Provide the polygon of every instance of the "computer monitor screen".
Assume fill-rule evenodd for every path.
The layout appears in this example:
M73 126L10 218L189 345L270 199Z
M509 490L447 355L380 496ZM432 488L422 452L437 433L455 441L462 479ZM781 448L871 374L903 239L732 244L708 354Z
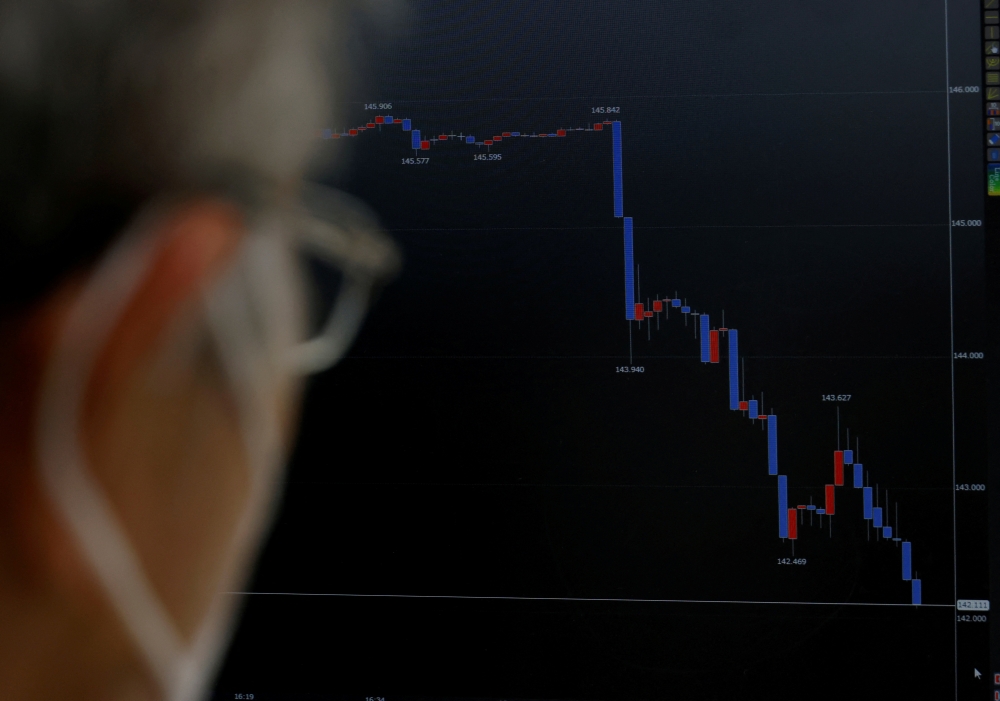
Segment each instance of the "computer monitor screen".
M245 615L217 684L217 699L603 699L991 698L1000 691L1000 667L990 653L990 541L999 531L988 510L989 350L998 315L986 286L999 215L991 195L1000 195L1000 27L996 0L715 2L463 0L412 0L388 32L360 34L355 89L339 123L315 125L319 149L342 165L325 180L367 202L402 250L402 273L383 290L348 356L311 385L279 521L243 599Z

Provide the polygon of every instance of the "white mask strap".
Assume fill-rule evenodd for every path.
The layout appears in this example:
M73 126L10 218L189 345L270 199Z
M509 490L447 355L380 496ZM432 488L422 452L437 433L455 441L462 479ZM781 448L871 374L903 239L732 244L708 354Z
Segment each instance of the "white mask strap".
M176 676L175 664L183 648L179 634L149 582L139 561L102 489L85 466L79 421L86 390L98 353L141 282L159 247L150 236L125 236L100 263L70 313L44 377L38 410L36 438L37 465L44 490L50 497L123 622L162 687L169 690Z
M43 380L37 420L36 447L41 484L71 533L167 699L171 701L189 701L202 695L227 641L236 604L234 597L217 596L188 648L147 577L141 563L101 485L88 470L81 439L80 416L93 367L110 334L144 278L160 246L151 236L127 232L97 267L71 311ZM273 240L250 233L231 267L204 297L204 309L238 409L251 486L249 500L241 515L222 571L234 577L246 574L252 561L253 548L274 515L281 472L282 450L274 394L281 372L289 372L287 359L267 342L269 330L288 328L275 304L254 304L255 296L271 294L286 301L292 284L274 263ZM264 313L255 319L254 310Z

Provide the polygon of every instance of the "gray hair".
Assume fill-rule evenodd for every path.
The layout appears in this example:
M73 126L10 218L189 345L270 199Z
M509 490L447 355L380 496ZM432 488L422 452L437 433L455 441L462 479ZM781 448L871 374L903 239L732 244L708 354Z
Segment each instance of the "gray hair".
M61 275L99 254L140 204L158 193L227 189L240 179L275 185L301 175L307 164L317 128L331 122L336 101L333 52L339 47L343 22L334 21L345 3L316 0L0 0L0 307L18 306L40 295Z

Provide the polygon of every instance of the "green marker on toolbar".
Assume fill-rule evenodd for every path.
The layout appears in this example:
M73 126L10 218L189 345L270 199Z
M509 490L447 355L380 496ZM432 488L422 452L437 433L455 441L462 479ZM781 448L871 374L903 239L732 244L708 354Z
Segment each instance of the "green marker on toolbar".
M1000 164L988 164L988 196L1000 196Z

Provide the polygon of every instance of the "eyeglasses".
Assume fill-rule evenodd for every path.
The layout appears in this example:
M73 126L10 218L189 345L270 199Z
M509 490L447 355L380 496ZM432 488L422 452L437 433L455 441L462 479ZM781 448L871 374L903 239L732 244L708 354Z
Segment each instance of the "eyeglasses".
M288 286L260 282L274 279L278 268L286 267L291 252L292 267L285 272L294 277L306 301L305 327L312 332L309 337L276 350L283 354L286 367L299 374L312 374L328 368L341 358L356 337L375 291L396 273L400 265L400 256L394 243L377 229L374 216L357 200L341 192L310 184L303 190L300 206L293 208L259 207L252 211L252 240L248 241L249 267L256 270L243 290L257 298L257 304L272 308L265 315L279 322L290 313L288 294L279 291ZM274 245L277 240L289 244L283 251Z

